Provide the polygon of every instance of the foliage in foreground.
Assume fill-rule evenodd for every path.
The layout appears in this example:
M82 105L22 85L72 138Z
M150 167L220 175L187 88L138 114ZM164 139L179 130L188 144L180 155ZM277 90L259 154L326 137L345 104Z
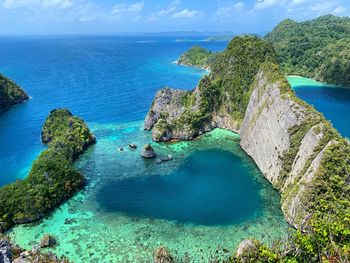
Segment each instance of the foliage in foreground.
M23 180L19 180L0 189L0 229L4 230L14 224L30 222L41 218L60 203L74 194L77 190L83 188L85 181L84 176L73 168L73 162L87 147L95 142L95 139L84 122L77 117L75 117L67 110L63 109L59 109L51 112L43 128L42 135L42 139L44 143L48 143L48 149L42 152L38 158L34 163L28 177Z

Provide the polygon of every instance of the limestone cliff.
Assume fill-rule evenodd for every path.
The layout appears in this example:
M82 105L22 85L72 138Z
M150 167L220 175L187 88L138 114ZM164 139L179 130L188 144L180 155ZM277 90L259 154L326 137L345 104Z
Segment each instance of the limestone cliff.
M342 146L337 151L337 158L341 159L346 167L350 163L344 149L349 149L349 145L336 131L324 117L309 105L297 98L290 87L276 62L274 53L265 42L256 38L244 36L233 39L226 51L222 54L220 60L213 65L211 74L203 78L192 93L167 89L159 92L146 118L145 129L152 129L154 141L167 141L173 139L185 140L194 138L202 133L217 127L239 132L241 136L241 146L254 160L264 175L282 195L282 209L287 221L296 227L304 230L308 220L320 206L317 197L322 194L316 185L323 185L324 180L329 180L331 169L328 163L333 161L330 153L338 145ZM344 183L348 180L348 174L332 170L332 175ZM349 199L348 195L342 198Z
M29 98L27 94L15 83L9 79L4 76L0 74L0 112L5 109L13 105L21 102L28 99Z

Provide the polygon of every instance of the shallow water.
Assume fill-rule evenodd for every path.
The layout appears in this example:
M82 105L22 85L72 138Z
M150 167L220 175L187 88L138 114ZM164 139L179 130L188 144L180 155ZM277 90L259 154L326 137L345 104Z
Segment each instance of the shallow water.
M227 258L242 239L250 237L258 238L268 243L278 238L285 237L288 227L281 212L279 204L279 195L263 177L253 162L238 146L239 135L223 130L216 130L195 141L169 144L152 144L159 156L173 155L175 160L159 165L153 160L142 160L139 150L128 149L127 145L131 142L141 145L150 141L149 133L142 131L142 121L123 125L96 124L91 126L99 142L78 161L77 166L88 178L90 183L87 189L56 210L53 215L32 226L20 226L11 231L11 236L20 244L26 247L30 247L38 242L44 233L50 233L58 238L60 245L53 250L60 255L66 255L75 262L151 262L154 248L160 245L166 245L178 261L187 260L191 262L206 262L213 258ZM118 152L117 147L125 147L124 152Z

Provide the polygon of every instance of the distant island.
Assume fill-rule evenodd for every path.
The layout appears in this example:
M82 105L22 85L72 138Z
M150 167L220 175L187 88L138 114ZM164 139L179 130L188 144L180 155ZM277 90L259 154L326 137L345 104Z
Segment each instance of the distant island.
M232 40L234 36L232 35L220 35L218 36L213 36L209 37L204 40L206 42L228 42Z
M0 74L0 112L10 107L11 106L21 102L28 99L29 97L17 84L8 78Z
M197 45L186 51L178 60L177 63L181 65L187 66L198 67L206 69L209 69L211 65L216 58L218 54L219 53L214 53L208 50Z

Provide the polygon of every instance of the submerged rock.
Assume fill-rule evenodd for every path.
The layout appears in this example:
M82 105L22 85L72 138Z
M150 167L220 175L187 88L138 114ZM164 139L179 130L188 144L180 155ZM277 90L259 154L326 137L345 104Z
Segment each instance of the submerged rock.
M44 248L51 247L55 246L57 243L56 239L53 236L49 235L44 235L40 242L39 246L41 247L39 248Z
M153 148L150 144L146 144L143 149L142 154L141 152L142 157L147 159L151 159L156 157L156 154Z
M154 253L154 263L174 263L174 260L167 249L165 247L161 246L157 248Z
M236 252L236 257L239 258L244 257L246 255L251 254L249 253L256 249L256 245L253 240L247 239L243 241L239 244L239 245Z
M133 149L137 149L137 145L135 144L129 144L129 148Z

